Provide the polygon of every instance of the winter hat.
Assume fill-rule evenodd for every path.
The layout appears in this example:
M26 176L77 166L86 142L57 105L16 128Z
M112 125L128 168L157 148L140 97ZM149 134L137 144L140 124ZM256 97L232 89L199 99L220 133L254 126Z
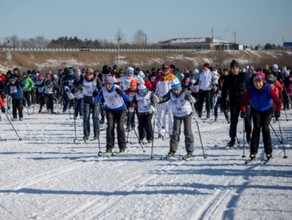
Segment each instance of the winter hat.
M173 90L177 90L182 88L180 81L176 78L171 82L171 89Z
M68 67L68 72L69 74L74 73L74 69L70 67L69 69Z
M164 71L168 69L167 65L163 64L161 68L162 70L163 71Z
M141 84L140 86L139 84L138 91L140 94L146 94L148 91L147 87L143 84Z
M257 72L253 77L253 81L265 81L265 74L262 72Z
M209 69L210 69L210 64L208 63L204 63L203 67L205 68L205 67Z
M133 67L128 67L126 71L127 74L134 74L134 70L135 71Z
M115 78L111 76L107 76L105 79L105 84L113 84L117 81L116 80Z
M276 80L276 76L275 78L274 74L271 74L271 73L267 75L267 79L268 83L272 83L271 84L275 82Z
M287 70L283 72L283 75L286 77L288 77L290 74L291 73Z
M139 75L143 80L145 77L145 76L144 72L140 70L138 73L138 77Z
M135 80L131 80L130 85L130 87L134 86L137 87L138 85L137 81Z
M11 81L16 81L18 79L16 77L12 77L8 80Z
M94 70L91 68L87 68L86 71L86 73L94 73Z
M278 71L279 68L277 64L273 64L271 68L271 70Z
M235 67L240 67L239 63L237 62L239 61L233 60L232 61L230 64L230 69L234 68Z
M104 65L102 69L102 74L106 74L110 73L110 67L108 65Z

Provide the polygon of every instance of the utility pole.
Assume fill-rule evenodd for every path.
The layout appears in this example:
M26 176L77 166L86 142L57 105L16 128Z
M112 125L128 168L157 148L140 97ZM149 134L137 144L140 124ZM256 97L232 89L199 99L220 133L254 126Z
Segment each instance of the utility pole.
M213 51L213 45L214 33L213 28L212 26L211 33L211 48Z
M120 45L121 37L119 36L117 40L117 66L119 69L119 59Z

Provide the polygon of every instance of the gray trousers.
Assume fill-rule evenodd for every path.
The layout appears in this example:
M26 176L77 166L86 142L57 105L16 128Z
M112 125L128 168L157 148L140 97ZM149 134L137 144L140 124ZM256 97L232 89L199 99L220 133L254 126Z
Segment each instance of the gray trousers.
M190 113L190 115L180 118L174 116L173 119L173 132L170 139L170 151L175 153L177 151L179 140L180 142L181 125L183 121L184 126L185 146L187 152L193 152L194 148L194 138L192 130L192 116Z

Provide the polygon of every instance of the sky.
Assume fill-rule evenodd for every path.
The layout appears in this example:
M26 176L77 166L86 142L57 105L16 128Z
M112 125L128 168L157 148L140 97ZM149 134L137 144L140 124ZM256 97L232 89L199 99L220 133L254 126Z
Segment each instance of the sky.
M4 41L5 37L14 35L26 39L42 36L49 40L64 36L84 39L116 41L118 31L122 32L123 42L132 43L137 30L142 30L147 36L147 43L153 43L178 37L209 37L213 37L250 46L269 43L280 45L285 41L292 42L292 0L226 0L222 1L216 0L49 0L1 0L0 27L0 42Z

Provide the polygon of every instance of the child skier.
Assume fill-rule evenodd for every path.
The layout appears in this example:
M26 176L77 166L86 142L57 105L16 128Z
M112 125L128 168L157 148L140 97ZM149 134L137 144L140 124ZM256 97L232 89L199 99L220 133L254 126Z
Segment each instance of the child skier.
M251 109L251 114L253 121L253 128L251 141L250 148L250 161L256 160L256 155L258 151L260 136L260 131L262 130L263 139L265 152L267 160L270 160L272 157L272 146L270 133L269 126L273 112L273 104L275 108L275 117L277 121L280 116L281 106L281 102L274 89L272 89L270 84L266 83L265 76L264 72L258 72L253 75L247 91L241 103L241 116L243 119L246 115L246 109L248 104L250 103Z
M170 150L166 157L173 157L176 153L180 137L181 129L181 125L183 121L184 124L185 146L187 153L186 158L192 157L194 148L194 139L192 129L192 114L193 110L192 107L194 104L195 100L191 94L186 90L183 89L181 84L177 78L171 82L171 89L168 93L163 96L159 98L159 103L163 103L170 100L170 106L173 116L173 132L170 139Z
M132 106L129 108L134 108L138 103L138 120L139 124L138 127L139 135L139 139L140 143L143 143L143 139L146 137L148 143L152 142L154 137L152 125L151 123L152 117L155 112L155 106L157 102L157 98L152 92L148 90L146 86L142 84L143 85L139 85L138 90L138 91L134 96L130 106Z

